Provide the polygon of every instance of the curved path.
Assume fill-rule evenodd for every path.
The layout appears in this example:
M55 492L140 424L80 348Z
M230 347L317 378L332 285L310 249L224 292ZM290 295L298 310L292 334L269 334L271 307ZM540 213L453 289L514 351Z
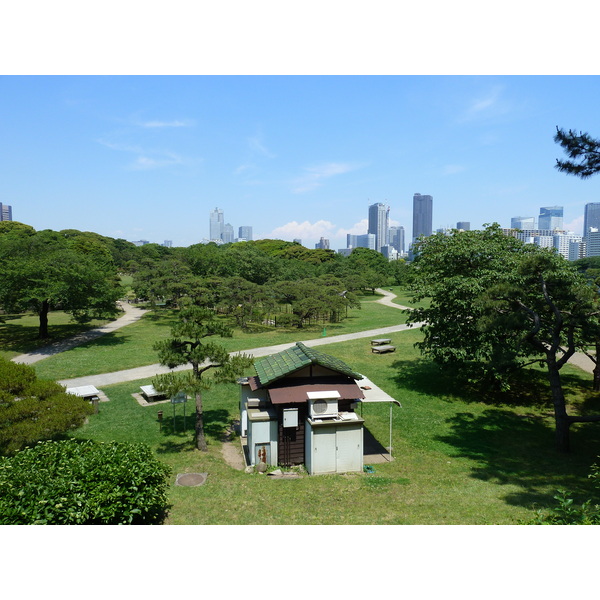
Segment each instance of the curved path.
M101 327L89 330L65 340L39 348L33 352L16 356L11 359L14 362L24 364L32 364L55 354L65 351L123 327L128 325L140 319L142 315L149 311L135 307L127 303L119 302L116 304L123 310L124 315L113 321Z
M172 369L158 364L154 364L120 371L59 381L63 385L70 387L77 387L87 385L92 385L99 387L124 382L151 378L157 375L176 371L189 370L191 366L185 365ZM376 337L410 329L408 325L404 324L353 333L307 340L302 342L309 347L319 346L339 342L370 337ZM273 354L294 346L295 342L263 347L231 353L236 354L244 353L256 358ZM377 302L402 310L408 308L391 302L396 296L392 293L378 288L377 292L383 295ZM411 328L419 328L423 323L416 323Z

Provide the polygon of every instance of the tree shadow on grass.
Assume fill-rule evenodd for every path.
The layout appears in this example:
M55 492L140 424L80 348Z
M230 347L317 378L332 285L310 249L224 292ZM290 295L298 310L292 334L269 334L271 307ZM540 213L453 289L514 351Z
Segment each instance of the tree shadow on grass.
M509 381L511 389L503 390L493 383L474 384L469 382L463 372L457 371L450 367L441 366L428 359L398 360L390 365L397 371L394 380L399 387L416 391L448 401L459 399L465 402L476 402L495 406L520 407L527 407L552 410L551 394L545 372L533 369L522 369L511 374ZM586 395L590 392L583 380L575 375L561 374L566 394Z
M184 416L183 409L176 405L175 416L171 407L164 409L161 430L162 435L166 437L176 437L181 441L168 440L162 441L156 449L159 454L172 453L187 450L194 446L195 408L193 403L188 402ZM204 410L204 431L206 437L221 440L229 429L231 421L229 412L223 409Z
M582 501L595 495L593 483L588 478L590 466L596 459L600 445L600 428L591 423L574 428L571 435L572 453L560 453L554 449L554 419L537 415L522 415L510 410L497 408L486 410L478 416L467 412L458 413L446 421L450 426L449 433L435 438L455 448L456 456L467 458L474 462L471 473L472 477L497 484L518 486L522 491L506 493L505 500L508 504L530 508L535 505L547 507L554 504L553 499L557 489L567 489Z
M395 361L392 366L396 369L395 382L401 388L422 393L444 402L458 401L490 406L481 412L460 412L445 420L449 427L448 433L434 438L453 448L456 457L466 458L473 462L471 477L497 484L517 486L521 492L507 492L505 502L529 508L535 505L547 507L555 504L553 497L558 489L570 490L576 501L583 501L596 495L593 483L588 478L591 465L598 460L600 452L600 423L575 424L571 428L571 453L560 453L555 450L555 426L551 401L545 373L541 370L529 369L516 373L511 382L511 390L503 392L492 388L478 390L466 384L431 361L425 359L417 360ZM591 393L591 383L576 374L562 373L562 379L567 397L573 399L569 410L570 414L600 413L600 395Z

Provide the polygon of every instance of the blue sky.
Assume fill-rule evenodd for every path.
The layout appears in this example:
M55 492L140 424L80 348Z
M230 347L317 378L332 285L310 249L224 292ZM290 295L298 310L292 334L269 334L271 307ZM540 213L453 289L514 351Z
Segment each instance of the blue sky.
M208 237L209 210L219 206L232 226L252 225L255 237L300 238L310 248L322 236L329 238L333 249L345 247L345 233L366 233L367 206L378 201L389 204L391 222L405 226L408 239L412 228L412 197L415 192L434 196L433 228L455 226L457 221L470 221L473 229L493 220L508 227L512 216L537 216L541 206L564 205L565 224L581 232L584 204L600 201L600 177L584 181L558 173L553 164L563 151L552 140L556 126L585 130L600 138L600 77L594 76L6 76L0 77L0 201L13 206L13 218L39 229L73 228L131 240L173 241L174 245L190 245Z

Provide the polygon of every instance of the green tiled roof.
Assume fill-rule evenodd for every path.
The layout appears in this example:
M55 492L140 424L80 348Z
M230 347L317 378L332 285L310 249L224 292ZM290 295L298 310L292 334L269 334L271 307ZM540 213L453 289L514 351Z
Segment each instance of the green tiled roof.
M262 386L269 384L306 366L313 364L319 365L339 372L355 379L362 379L361 375L353 370L344 362L336 358L307 347L301 342L297 342L295 346L276 354L265 357L256 361L254 366Z

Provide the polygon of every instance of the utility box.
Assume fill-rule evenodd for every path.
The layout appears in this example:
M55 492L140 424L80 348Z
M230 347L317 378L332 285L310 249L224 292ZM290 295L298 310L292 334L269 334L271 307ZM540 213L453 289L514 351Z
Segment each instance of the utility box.
M283 410L283 427L285 428L294 427L298 427L298 408L288 408Z

